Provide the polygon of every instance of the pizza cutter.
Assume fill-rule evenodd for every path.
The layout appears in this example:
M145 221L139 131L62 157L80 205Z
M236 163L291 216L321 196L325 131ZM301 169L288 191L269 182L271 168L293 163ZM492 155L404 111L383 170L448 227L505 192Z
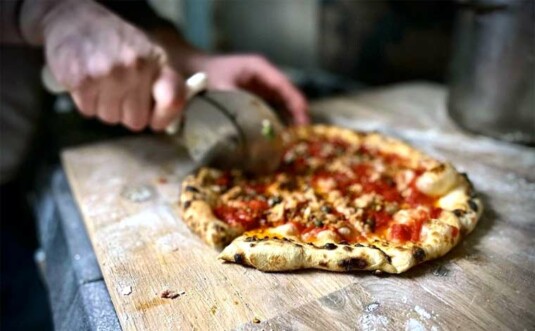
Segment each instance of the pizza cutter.
M269 106L260 98L250 93L241 90L227 91L207 90L207 76L203 73L197 73L186 80L186 96L187 102L181 116L169 125L166 129L166 133L173 137L174 141L184 145L192 159L199 165L210 165L217 168L226 169L238 168L256 174L261 174L271 172L277 168L282 157L283 151L281 133L284 127L282 123ZM48 90L54 93L66 91L57 82L46 66L42 74L43 81Z

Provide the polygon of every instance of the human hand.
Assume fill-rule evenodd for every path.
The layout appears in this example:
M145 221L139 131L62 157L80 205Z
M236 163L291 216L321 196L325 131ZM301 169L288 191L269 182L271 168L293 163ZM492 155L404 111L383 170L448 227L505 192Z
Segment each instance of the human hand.
M163 130L178 114L184 103L184 80L166 61L166 53L161 47L152 41L141 31L92 1L65 2L48 13L43 24L43 38L48 66L58 82L70 92L81 113L88 117L96 117L108 124L116 124L120 123L134 131L142 130L149 125L155 130Z
M285 75L266 59L257 55L243 55L215 56L197 54L193 54L188 62L190 70L207 72L209 88L224 90L229 90L239 88L247 90L252 92L263 98L270 103L281 106L290 113L295 124L309 124L308 107L306 100L301 93L288 79Z

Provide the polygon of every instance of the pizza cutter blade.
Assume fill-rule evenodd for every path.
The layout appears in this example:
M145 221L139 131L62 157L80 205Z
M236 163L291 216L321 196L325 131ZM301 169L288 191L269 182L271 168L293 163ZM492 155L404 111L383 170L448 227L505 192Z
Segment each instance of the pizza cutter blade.
M281 133L284 127L270 107L262 100L256 96L244 91L204 91L192 97L186 106L178 134L193 160L200 164L205 164L224 169L238 168L256 174L262 174L274 171L278 166L282 157L283 150Z

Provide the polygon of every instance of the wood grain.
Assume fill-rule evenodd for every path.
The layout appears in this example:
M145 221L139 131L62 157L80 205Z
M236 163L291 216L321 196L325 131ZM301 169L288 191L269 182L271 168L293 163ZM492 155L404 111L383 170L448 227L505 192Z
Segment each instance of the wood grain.
M535 268L535 154L534 150L463 133L448 119L445 108L445 91L439 86L424 84L408 84L316 102L311 109L315 118L356 129L377 130L402 138L436 157L451 160L460 170L468 172L477 189L482 193L487 209L478 227L465 241L444 258L419 266L403 275L338 274L318 271L306 271L291 273L268 273L216 261L217 252L207 247L190 232L177 216L176 209L180 179L194 167L182 151L163 138L142 136L66 150L62 157L69 180L82 214L123 330L226 330L230 329L297 330L390 330L394 329L431 330L479 329L484 330L535 330L535 297L533 287ZM165 289L180 294L176 299L160 298Z

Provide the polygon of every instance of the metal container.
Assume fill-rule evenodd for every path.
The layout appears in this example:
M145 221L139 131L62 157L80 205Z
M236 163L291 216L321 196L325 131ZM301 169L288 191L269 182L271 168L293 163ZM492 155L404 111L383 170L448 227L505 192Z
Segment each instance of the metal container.
M450 116L462 127L472 131L512 142L535 145L535 1L531 0L483 0L461 1L456 32L456 43L454 49L448 106Z

